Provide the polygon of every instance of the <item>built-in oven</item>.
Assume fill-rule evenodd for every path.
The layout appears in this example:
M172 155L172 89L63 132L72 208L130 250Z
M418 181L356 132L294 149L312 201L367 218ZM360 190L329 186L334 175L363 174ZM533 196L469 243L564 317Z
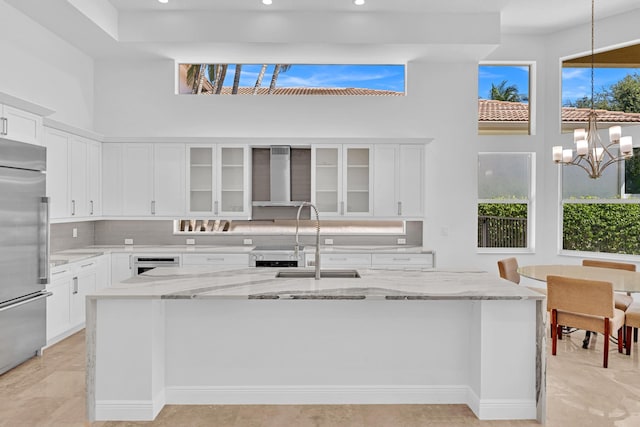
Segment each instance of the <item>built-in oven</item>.
M145 272L157 267L176 266L180 266L180 255L138 255L133 258L134 275L138 275Z
M250 252L250 266L255 267L301 267L305 265L305 260L302 246L299 247L297 255L293 245L289 245L285 246L257 246Z

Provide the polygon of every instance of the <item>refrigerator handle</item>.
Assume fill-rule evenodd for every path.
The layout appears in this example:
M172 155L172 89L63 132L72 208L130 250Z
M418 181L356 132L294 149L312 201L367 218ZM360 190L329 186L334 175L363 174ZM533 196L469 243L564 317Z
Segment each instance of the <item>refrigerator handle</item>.
M49 221L49 197L42 197L41 200L40 230L39 235L42 240L40 245L39 258L39 278L40 284L49 284L49 252L50 244Z

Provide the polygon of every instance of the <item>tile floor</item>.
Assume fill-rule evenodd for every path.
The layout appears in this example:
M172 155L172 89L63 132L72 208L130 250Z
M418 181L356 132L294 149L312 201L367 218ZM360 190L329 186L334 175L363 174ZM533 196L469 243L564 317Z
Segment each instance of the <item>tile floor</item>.
M285 406L166 406L154 422L98 422L90 423L85 420L84 379L84 332L79 332L45 351L42 357L33 358L20 366L0 376L0 427L127 427L132 426L193 427L399 427L436 426L443 427L470 426L538 426L535 421L479 421L465 405L367 405ZM583 332L578 331L559 342L558 355L548 357L548 373L547 426L556 427L587 426L608 427L625 427L640 426L640 371L637 342L633 347L631 357L618 354L614 345L610 354L608 370L602 368L602 336L598 335L587 351L581 348Z

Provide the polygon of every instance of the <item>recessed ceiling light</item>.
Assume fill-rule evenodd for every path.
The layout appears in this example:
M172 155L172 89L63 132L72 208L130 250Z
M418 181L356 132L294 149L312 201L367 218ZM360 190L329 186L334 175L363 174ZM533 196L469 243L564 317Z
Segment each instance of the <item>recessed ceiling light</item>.
M169 0L158 0L159 2L165 4L169 2Z
M365 4L365 0L354 0L353 3L358 6L364 5Z
M262 3L265 5L270 5L272 4L272 0L262 0Z

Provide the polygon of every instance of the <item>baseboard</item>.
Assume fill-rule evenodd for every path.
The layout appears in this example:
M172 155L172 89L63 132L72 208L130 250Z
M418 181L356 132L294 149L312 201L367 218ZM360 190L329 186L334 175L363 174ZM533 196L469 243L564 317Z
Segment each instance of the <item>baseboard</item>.
M465 386L319 386L314 386L216 387L175 386L166 388L166 404L295 404L300 405L313 404L466 404L469 388Z
M477 395L469 388L467 404L479 420L533 420L537 419L537 407L535 399L528 400L526 399L479 399Z
M166 402L164 389L152 400L132 400L128 401L118 400L102 400L96 401L95 410L95 421L153 421L164 406Z

